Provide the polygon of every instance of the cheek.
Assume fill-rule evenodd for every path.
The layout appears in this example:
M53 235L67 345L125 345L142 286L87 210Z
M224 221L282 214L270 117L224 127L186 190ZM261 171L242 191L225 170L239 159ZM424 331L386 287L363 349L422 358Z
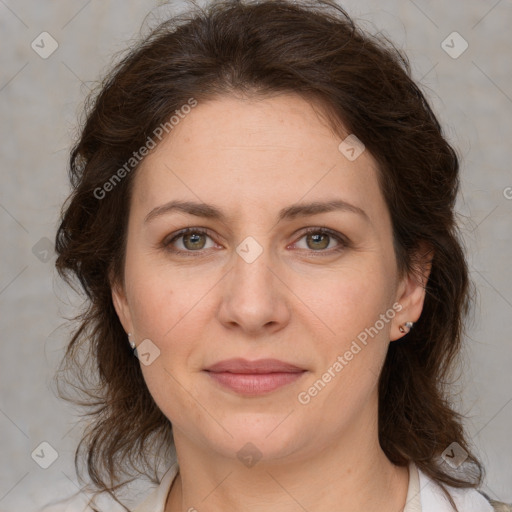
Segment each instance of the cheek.
M149 390L159 405L165 408L169 401L168 396L179 397L180 407L189 407L193 403L187 403L187 393L183 393L179 383L183 381L183 374L188 368L188 362L205 332L200 321L213 313L207 310L209 302L206 294L212 284L195 278L192 272L181 272L151 261L146 257L132 254L126 261L125 277L126 287L132 320L138 343L147 338L158 347L159 355L150 365L140 365Z
M164 272L147 271L148 266L138 272L133 267L130 278L130 307L134 326L139 343L146 339L151 340L158 349L158 356L148 365L144 365L141 357L141 369L148 389L153 398L166 417L172 420L173 426L180 428L181 411L188 411L188 421L200 421L199 412L191 394L185 391L190 389L190 385L183 376L191 353L194 349L194 340L198 336L193 332L197 324L189 322L195 309L190 312L195 300L186 293L182 293L180 280L174 280Z
M125 280L130 310L135 328L139 337L154 339L157 344L164 341L177 323L184 318L191 308L198 288L190 285L190 280L179 271L170 272L169 268L143 254L132 254L131 258L127 258L125 270Z
M344 428L353 420L363 414L371 400L376 396L379 377L386 355L389 343L389 329L394 310L388 307L384 297L369 293L361 294L359 289L352 294L344 287L340 296L339 307L330 321L330 327L336 334L319 338L315 351L318 358L314 373L299 391L301 394L296 397L308 422L320 417L329 430L336 431ZM355 300L347 300L348 295ZM381 313L386 320L381 320Z
M294 289L304 305L321 321L321 328L329 345L343 345L353 339L361 332L375 323L380 314L384 314L390 307L394 296L393 291L392 272L381 263L376 261L375 265L359 265L348 266L321 279L317 279L314 283L297 281Z
M393 306L393 272L380 261L374 265L359 265L345 268L330 279L325 280L321 293L315 288L303 286L302 293L305 301L322 321L321 329L324 335L316 337L314 352L318 358L314 373L303 390L303 403L308 401L307 411L317 410L329 416L332 411L334 424L337 410L354 411L358 409L367 401L370 394L374 392L389 343L389 332L395 313Z

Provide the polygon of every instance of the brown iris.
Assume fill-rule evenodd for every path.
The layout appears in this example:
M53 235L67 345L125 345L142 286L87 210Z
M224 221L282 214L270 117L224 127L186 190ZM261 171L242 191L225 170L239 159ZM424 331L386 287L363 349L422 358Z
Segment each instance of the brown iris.
M308 234L306 239L308 246L314 250L317 249L324 249L328 247L330 238L328 234L316 233L312 234ZM318 244L314 247L311 247L309 242L311 241L315 244Z
M183 244L187 249L192 250L198 250L202 249L205 245L205 235L201 233L191 233L183 235Z

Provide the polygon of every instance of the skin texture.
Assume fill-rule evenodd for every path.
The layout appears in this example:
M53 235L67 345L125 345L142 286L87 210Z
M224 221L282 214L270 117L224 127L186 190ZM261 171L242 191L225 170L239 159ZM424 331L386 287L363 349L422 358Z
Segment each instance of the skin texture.
M166 511L190 510L287 511L309 510L398 511L404 508L408 482L408 469L396 467L388 460L378 444L378 378L389 343L403 336L398 325L419 319L424 299L424 285L412 276L399 277L393 248L390 216L377 182L376 163L367 150L351 162L337 149L342 139L329 128L317 107L295 94L270 97L246 98L227 96L198 104L144 161L136 174L129 216L124 283L113 283L113 298L120 320L137 345L148 338L161 352L149 366L141 365L147 385L158 406L172 423L180 470L168 498ZM277 358L307 370L299 380L265 395L244 397L221 387L203 370L214 363L234 356L248 359ZM402 307L384 326L306 405L298 402L298 394L309 389L349 348L357 336L397 304ZM350 211L334 211L278 221L278 211L293 204L340 199L364 210L368 218ZM213 204L225 214L223 221L176 211L164 213L144 222L150 211L173 200ZM263 252L250 264L235 249L248 237L254 237ZM253 467L246 467L236 455L248 442L255 446L262 457ZM304 232L305 228L329 228L349 240L347 244L332 238L313 239ZM208 234L187 242L182 237L165 247L177 231L186 228L207 228ZM188 253L174 254L171 247Z

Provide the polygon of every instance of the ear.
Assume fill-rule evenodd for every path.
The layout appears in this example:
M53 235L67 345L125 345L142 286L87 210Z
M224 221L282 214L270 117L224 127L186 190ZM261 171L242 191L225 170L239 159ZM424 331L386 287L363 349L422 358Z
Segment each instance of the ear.
M405 335L398 328L408 321L415 323L420 318L423 307L426 291L426 287L431 269L434 250L432 246L426 242L421 242L418 248L413 255L413 270L400 280L397 290L396 301L403 307L394 317L389 339L393 341L403 337Z
M123 326L124 330L128 333L133 332L133 327L130 309L128 303L125 291L123 284L111 279L111 291L113 304L120 321Z

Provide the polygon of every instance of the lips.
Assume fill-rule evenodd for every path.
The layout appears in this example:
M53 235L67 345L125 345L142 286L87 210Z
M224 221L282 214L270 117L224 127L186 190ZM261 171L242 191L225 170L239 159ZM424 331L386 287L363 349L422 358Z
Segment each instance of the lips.
M221 361L207 368L207 371L214 372L214 373L225 372L243 374L255 374L278 373L294 373L306 371L305 370L292 364L275 359L262 359L254 361L250 361L240 358Z
M262 359L254 361L250 361L240 358L221 361L207 368L206 371L211 378L223 387L242 395L259 395L273 391L297 380L307 371L295 365L275 359Z

